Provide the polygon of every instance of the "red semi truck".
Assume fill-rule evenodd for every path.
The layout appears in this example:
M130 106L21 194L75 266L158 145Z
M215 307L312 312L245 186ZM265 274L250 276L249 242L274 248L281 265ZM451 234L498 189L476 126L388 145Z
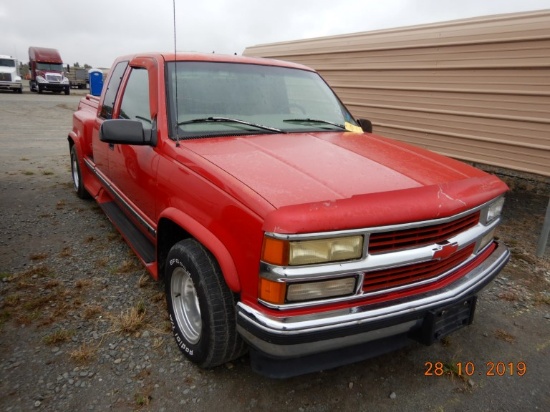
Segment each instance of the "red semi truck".
M70 93L70 83L64 72L63 62L58 51L52 48L30 47L29 54L30 90L34 92L43 93L43 91L50 91L58 93L63 92L68 96Z
M248 349L253 370L272 377L285 377L338 366L381 354L415 340L429 344L473 322L477 294L496 276L510 258L508 248L494 240L507 186L497 178L463 163L373 133L369 120L355 119L315 70L288 62L230 56L187 54L139 54L116 59L100 98L89 95L81 100L68 138L74 187L79 198L94 197L154 278L163 281L175 340L183 353L201 367L214 367L241 356Z

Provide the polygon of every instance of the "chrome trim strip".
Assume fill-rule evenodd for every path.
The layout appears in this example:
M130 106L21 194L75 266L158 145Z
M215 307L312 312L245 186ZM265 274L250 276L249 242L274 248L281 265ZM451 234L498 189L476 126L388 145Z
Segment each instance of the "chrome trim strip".
M265 235L278 239L285 240L305 240L334 237L361 235L368 235L372 233L403 230L448 223L461 218L465 216L476 212L488 206L502 196L499 196L479 206L449 217L401 224L382 226L367 228L353 229L325 232L321 232L297 234L283 234L271 232L265 232Z
M504 245L499 244L493 253L479 265L460 279L444 288L411 297L379 304L364 304L345 309L298 316L273 316L265 314L241 302L237 304L239 318L259 329L282 336L324 331L349 326L367 324L374 322L422 312L438 306L444 306L475 292L491 280L502 269L509 259L510 253Z
M83 160L92 173L100 180L102 184L109 192L113 196L129 211L132 215L152 236L156 237L157 233L155 229L144 219L139 215L137 211L133 208L120 196L118 192L103 173L97 169L90 159L84 158Z

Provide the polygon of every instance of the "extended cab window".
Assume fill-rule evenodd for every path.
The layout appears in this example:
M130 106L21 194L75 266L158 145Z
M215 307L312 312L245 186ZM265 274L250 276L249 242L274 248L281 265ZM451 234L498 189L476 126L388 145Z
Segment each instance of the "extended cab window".
M122 102L119 117L125 119L138 120L142 122L145 126L150 127L152 122L151 121L149 95L149 86L148 73L146 69L138 68L133 68L131 72L122 98Z
M106 89L103 104L100 111L100 117L107 119L111 119L113 115L113 110L116 97L122 78L126 69L128 65L128 61L124 61L117 64L110 79Z

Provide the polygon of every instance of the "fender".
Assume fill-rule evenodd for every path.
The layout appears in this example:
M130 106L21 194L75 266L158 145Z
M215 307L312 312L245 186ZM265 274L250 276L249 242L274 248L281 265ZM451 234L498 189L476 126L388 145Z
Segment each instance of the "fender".
M200 223L188 215L175 208L171 207L164 210L159 217L159 221L164 218L171 220L185 230L211 252L215 257L220 266L222 273L229 288L234 292L240 292L241 288L237 270L231 255L223 243L211 232Z

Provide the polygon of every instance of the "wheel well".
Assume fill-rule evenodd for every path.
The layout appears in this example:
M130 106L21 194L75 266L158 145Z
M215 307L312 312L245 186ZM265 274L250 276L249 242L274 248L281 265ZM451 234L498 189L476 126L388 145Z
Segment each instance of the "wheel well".
M157 242L157 259L158 280L163 280L167 256L172 246L182 240L193 237L188 232L172 221L168 219L161 219L158 225L157 231L158 235Z

